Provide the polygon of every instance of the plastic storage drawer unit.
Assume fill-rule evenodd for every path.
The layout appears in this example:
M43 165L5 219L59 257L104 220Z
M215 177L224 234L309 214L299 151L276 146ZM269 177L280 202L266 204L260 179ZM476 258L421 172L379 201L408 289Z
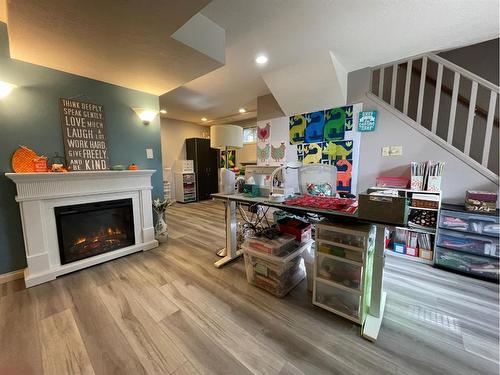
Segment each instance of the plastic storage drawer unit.
M437 265L456 270L499 281L499 260L495 258L477 256L466 253L446 249L436 246L436 254L435 261Z
M499 217L495 215L477 214L448 210L442 210L440 215L439 224L441 228L483 235L499 237L500 235L500 228Z
M440 230L438 236L437 245L448 249L461 251L483 256L500 257L499 244L499 240L498 238L482 236L472 235L464 233L459 233L447 230Z
M303 252L312 245L309 242L296 249L290 249L282 253L280 257L256 251L244 246L243 247L247 280L251 284L255 285L279 297L283 297L301 281L306 276L303 256Z
M343 247L338 245L334 245L327 243L325 243L320 240L319 242L318 251L322 253L328 254L347 259L359 262L363 261L363 253L362 251L347 249Z

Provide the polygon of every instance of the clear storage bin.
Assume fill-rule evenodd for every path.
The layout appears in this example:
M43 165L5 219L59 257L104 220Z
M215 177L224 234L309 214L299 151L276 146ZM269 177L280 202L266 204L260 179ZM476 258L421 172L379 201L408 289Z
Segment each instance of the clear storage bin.
M363 256L364 252L355 250L350 250L337 245L327 244L329 243L324 243L320 241L318 247L319 252L332 255L351 260L362 263L363 261Z
M295 236L288 234L283 234L278 237L273 239L270 239L266 237L252 237L248 238L242 246L254 250L269 254L276 255L280 255L280 254L296 247Z
M499 266L499 260L491 257L483 257L461 252L457 252L449 250L436 246L435 264L452 269L470 273L496 280L498 280L500 272Z
M481 215L449 210L442 210L440 215L439 226L442 228L485 235L500 237L500 228L499 219L497 216L489 215Z
M338 314L345 316L354 321L359 322L360 298L361 298L359 294L349 292L323 283L317 278L315 288L315 303L327 308Z
M243 245L244 256L247 280L251 284L255 285L279 297L283 297L301 281L306 277L303 253L310 246L310 242L306 244L298 248L287 250L279 256L268 254L253 250Z
M326 280L334 282L353 289L360 290L362 279L362 264L354 264L332 258L322 254L318 253L317 261L316 276Z
M479 236L459 233L447 230L440 230L437 241L437 245L450 249L455 250L474 253L474 254L495 257L499 257L500 253L499 246L499 239L491 237Z

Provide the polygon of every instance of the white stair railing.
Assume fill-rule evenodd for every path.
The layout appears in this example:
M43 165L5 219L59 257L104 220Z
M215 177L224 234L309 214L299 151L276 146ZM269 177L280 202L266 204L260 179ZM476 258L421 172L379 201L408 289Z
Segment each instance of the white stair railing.
M446 136L441 138L452 147L458 148L453 145L453 141L456 128L457 103L460 97L462 103L468 103L468 112L463 149L458 150L467 156L471 158L471 142L473 134L475 116L477 111L481 110L481 113L486 115L486 128L484 132L484 146L480 160L476 160L486 169L490 158L490 153L495 152L498 156L498 150L491 149L494 122L498 123L498 118L495 118L495 113L499 87L477 75L441 57L431 53L428 53L371 68L371 93L396 108L396 95L398 79L398 71L405 69L404 86L404 91L402 107L399 111L408 116L410 96L416 94L411 89L412 75L420 74L416 114L412 120L422 126L422 116L424 105L425 84L428 79L428 68L430 60L438 66L435 78L431 78L435 86L434 98L432 102L432 121L427 127L434 135L438 136L438 119L442 92L444 92L443 81L443 70L449 70L453 75L453 86L451 90L451 101L448 125ZM476 102L479 88L489 91L489 108L485 111L477 107ZM465 78L471 81L471 87L470 94L465 98L459 94L460 81ZM387 76L392 71L390 85L386 83L390 80ZM420 67L420 71L414 67L417 63ZM375 77L378 77L378 84L375 84ZM498 171L493 172L498 176Z

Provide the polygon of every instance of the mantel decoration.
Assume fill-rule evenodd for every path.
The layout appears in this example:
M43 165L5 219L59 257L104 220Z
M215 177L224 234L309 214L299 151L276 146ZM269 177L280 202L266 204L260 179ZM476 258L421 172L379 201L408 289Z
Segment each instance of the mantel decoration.
M108 156L106 139L104 109L102 105L93 104L73 99L66 99L62 98L60 101L61 121L66 160L68 168L73 171L89 171L108 170Z
M168 238L168 229L166 221L165 215L167 208L171 206L174 202L168 199L164 199L162 202L160 199L155 199L153 202L153 209L157 215L158 220L155 226L155 238L161 243L165 242Z

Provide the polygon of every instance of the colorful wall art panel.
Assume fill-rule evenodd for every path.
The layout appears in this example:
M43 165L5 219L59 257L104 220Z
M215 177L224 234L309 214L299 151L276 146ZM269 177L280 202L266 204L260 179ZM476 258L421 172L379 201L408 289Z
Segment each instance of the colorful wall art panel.
M302 115L297 115L289 117L289 128L290 144L299 144L304 143L305 137L305 131L307 122L306 118Z
M270 157L270 144L268 143L257 143L257 165L267 165L267 163Z
M320 143L315 143L303 144L302 147L303 154L302 161L305 164L321 163L323 153L322 152L324 145L323 141Z
M322 142L324 139L324 128L325 120L324 111L318 111L316 112L309 113L305 115L305 117L307 122L305 132L305 143L311 143Z
M263 124L257 124L257 136L258 142L265 142L270 138L271 126L271 122L267 121Z
M271 156L270 165L281 165L285 163L286 149L285 142L274 142L270 144L271 151L270 149L270 152Z
M353 148L353 141L337 141L333 142L324 142L324 146L322 152L323 156L322 159L325 160L332 161L344 159L352 160Z

